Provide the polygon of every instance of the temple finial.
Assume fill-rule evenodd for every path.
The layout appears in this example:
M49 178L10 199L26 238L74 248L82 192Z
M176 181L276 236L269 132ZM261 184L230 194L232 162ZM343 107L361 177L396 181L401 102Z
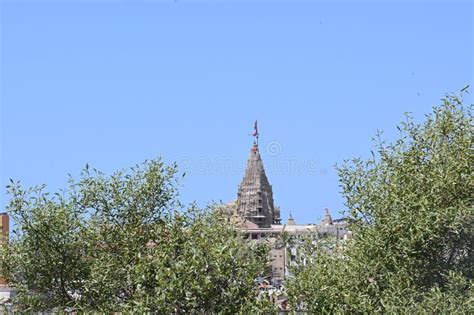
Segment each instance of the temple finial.
M252 134L251 135L255 137L256 141L255 139L254 144L256 144L258 147L258 141L259 135L258 130L258 126L257 119L254 124L254 130Z

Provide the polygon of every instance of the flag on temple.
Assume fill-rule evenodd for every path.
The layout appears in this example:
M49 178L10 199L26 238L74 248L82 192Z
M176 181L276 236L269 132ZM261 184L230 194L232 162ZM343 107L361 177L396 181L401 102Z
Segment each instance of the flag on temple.
M258 133L257 119L254 124L254 131L252 135L258 137L259 134Z

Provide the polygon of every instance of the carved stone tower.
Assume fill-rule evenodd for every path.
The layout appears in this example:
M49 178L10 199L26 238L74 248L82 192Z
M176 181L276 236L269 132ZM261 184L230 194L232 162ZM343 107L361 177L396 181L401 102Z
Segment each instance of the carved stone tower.
M270 185L266 175L259 151L258 144L255 142L251 149L244 177L239 187L236 205L238 214L247 220L257 224L260 228L270 227L271 224L280 224L280 210L274 206L272 186Z

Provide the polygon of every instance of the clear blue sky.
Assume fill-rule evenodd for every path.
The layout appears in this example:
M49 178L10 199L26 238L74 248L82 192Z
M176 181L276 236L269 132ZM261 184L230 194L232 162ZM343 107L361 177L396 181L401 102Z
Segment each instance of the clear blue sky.
M371 138L379 128L391 139L396 133L395 126L409 110L420 120L446 93L457 91L473 81L473 7L470 1L392 1L382 5L372 1L190 1L34 0L26 1L2 0L1 12L1 185L6 186L9 178L22 180L26 185L45 183L53 190L65 186L68 172L75 176L86 163L109 172L161 155L168 161L177 161L186 172L181 193L183 202L197 201L202 206L213 200L229 201L235 198L252 142L250 134L255 118L259 121L261 151L274 192L275 202L280 205L285 221L290 210L298 222L315 222L327 206L334 214L345 207L333 165L353 156L367 156L372 147ZM3 190L1 194L0 209L4 209L8 199Z

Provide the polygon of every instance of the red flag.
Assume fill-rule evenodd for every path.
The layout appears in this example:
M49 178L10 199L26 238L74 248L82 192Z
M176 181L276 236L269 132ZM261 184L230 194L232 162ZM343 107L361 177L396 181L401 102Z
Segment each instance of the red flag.
M252 135L256 137L258 137L259 134L258 133L257 119L254 124L254 131Z

